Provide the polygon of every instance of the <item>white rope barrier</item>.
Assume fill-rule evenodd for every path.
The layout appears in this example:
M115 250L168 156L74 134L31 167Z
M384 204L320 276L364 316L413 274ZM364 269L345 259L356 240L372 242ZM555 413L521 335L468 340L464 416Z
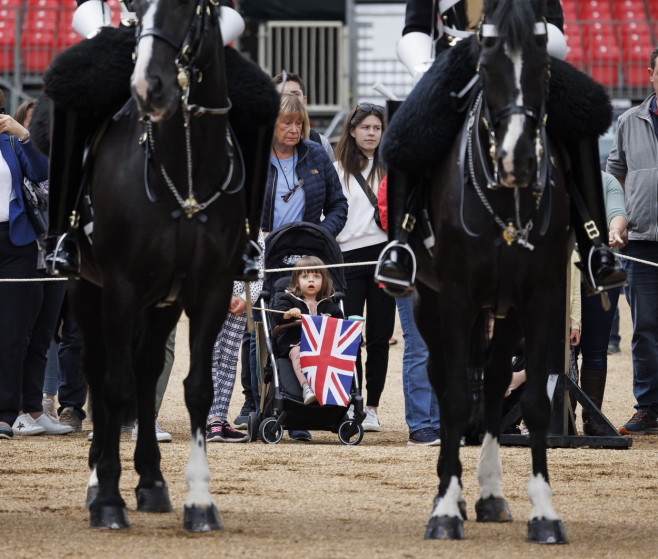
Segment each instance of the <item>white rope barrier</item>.
M347 263L325 265L311 266L304 267L304 269L310 270L317 269L339 268L344 267L367 266L377 265L377 261L367 261L365 262ZM71 278L49 277L45 277L43 278L18 278L14 279L8 278L4 278L0 279L0 283L7 282L33 282L56 281L66 281ZM658 263L653 262L615 253L616 257L641 263L656 267L658 267ZM292 266L290 267L265 269L261 271L265 274L270 273L285 272L293 270L296 267Z
M628 260L649 265L651 266L658 267L658 263L656 263L649 261L616 253L615 254L618 258L622 258Z
M335 264L312 266L304 266L305 270L321 269L336 268L346 267L361 266L367 266L376 265L378 261L369 261L367 262L349 263ZM271 273L291 271L291 270L295 269L295 265L291 267L281 268L265 269L261 271L264 273Z
M59 281L67 281L72 278L60 277L45 277L41 278L1 278L0 283L10 282L14 282L18 283L23 282L36 282Z

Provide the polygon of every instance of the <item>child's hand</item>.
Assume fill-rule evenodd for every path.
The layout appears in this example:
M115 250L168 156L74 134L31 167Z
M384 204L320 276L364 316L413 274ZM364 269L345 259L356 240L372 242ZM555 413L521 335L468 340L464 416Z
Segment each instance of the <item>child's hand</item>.
M570 334L570 345L575 347L575 346L579 345L580 341L581 334L579 329L571 329Z
M284 319L297 318L301 318L301 310L298 308L292 308L284 314Z

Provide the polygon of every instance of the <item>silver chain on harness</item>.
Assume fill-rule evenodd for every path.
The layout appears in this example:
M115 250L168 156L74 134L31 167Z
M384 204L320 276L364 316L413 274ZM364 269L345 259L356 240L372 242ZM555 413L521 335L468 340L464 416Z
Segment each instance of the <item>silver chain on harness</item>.
M193 188L192 165L192 155L189 122L190 112L186 110L184 113L184 125L186 144L187 176L188 180L188 188L187 199L183 199L165 169L163 163L159 166L164 179L169 189L188 218L192 218L196 213L205 209L218 198L226 189L232 179L234 166L233 157L229 157L229 168L225 180L218 190L208 199L202 203L198 203L195 197ZM155 151L155 144L152 129L152 123L149 119L148 124L148 130L149 144L152 150ZM230 134L228 129L226 133L228 143L231 144Z

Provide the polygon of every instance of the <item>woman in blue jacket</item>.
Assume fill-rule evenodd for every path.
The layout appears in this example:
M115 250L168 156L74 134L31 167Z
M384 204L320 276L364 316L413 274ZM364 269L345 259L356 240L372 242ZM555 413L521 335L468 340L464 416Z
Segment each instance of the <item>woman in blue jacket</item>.
M4 113L5 102L4 95L0 94L1 115L0 121L0 280L36 277L37 261L37 235L29 221L22 194L23 176L39 182L48 179L48 160L35 149L26 128ZM36 283L0 281L0 439L10 439L13 434L11 427L18 415L21 391L21 374L28 338L28 329L38 310L36 303L38 288ZM10 136L15 136L12 147Z
M295 95L284 93L281 99L281 107L274 133L267 187L265 196L262 226L263 231L270 232L282 225L299 221L310 222L325 227L333 236L337 236L343 228L347 218L348 205L337 174L329 157L322 146L312 141L307 140L309 131L308 115L302 101Z

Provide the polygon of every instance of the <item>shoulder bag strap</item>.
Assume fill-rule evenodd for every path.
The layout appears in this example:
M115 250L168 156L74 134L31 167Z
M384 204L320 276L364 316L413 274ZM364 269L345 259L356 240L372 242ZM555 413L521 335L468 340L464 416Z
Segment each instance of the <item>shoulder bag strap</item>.
M368 198L374 209L374 218L378 227L382 228L381 222L379 214L378 203L377 198L371 189L367 189L366 181L362 174L359 173L354 176L357 181Z

